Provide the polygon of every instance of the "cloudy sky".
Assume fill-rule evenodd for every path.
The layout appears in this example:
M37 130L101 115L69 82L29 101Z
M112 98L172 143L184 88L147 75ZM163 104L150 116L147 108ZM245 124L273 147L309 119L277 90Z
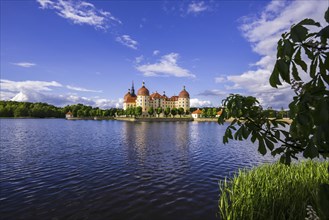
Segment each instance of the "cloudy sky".
M276 44L282 32L288 30L291 25L307 17L324 23L323 15L329 3L325 0L269 1L155 1L80 1L58 0L12 1L5 0L1 2L1 100L45 102L60 106L79 103L105 108L112 107L122 107L122 98L134 80L136 90L141 87L143 81L151 92L165 92L169 96L178 94L184 85L190 94L192 106L220 106L221 100L231 93L237 93L256 96L262 103L264 107L286 108L292 98L292 93L288 85L284 85L279 89L272 89L269 85L268 81L276 55Z

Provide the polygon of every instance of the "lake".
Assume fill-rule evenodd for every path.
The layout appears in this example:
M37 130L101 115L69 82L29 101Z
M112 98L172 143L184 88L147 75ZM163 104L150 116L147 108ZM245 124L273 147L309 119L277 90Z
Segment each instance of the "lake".
M226 127L213 122L142 122L138 123L118 121L106 121L50 119L0 119L1 162L0 191L0 216L4 219L190 219L216 219L217 205L219 194L218 181L230 176L240 168L251 167L274 160L270 155L263 157L257 151L257 147L250 142L241 142L233 141L225 145L221 141Z

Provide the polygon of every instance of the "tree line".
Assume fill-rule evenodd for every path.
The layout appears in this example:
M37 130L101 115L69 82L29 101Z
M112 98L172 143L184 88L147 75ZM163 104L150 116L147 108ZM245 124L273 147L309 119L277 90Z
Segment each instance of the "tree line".
M64 107L59 107L45 103L18 102L14 101L0 101L0 117L24 117L47 118L65 118L65 114L70 111L74 117L112 117L119 116L140 117L142 114L142 107L130 107L125 110L120 108L101 109L98 107L94 107L81 104L68 105ZM160 115L167 117L176 117L178 114L180 117L189 115L198 108L193 107L186 111L182 108L168 108L170 107L162 108L156 108L150 107L147 112L149 117L160 117ZM289 112L282 109L278 111L268 108L270 109L264 110L269 117L276 118L289 117ZM216 118L217 112L222 108L206 107L200 109L202 112L202 117L211 118Z
M160 107L156 108L150 107L147 112L147 116L152 117L156 117L154 116L160 117L161 113L162 114L166 117L170 117L170 116L174 117L177 115L181 116L185 116L190 114L190 111L188 110L184 111L184 110L182 107L178 108L170 108L168 107L164 108ZM133 117L140 117L142 114L142 107L138 106L139 107L129 107L125 110L122 109L117 112L118 117L119 116L124 116L122 115Z
M68 105L64 107L59 107L45 103L18 102L14 101L0 101L0 117L12 117L16 118L23 117L46 118L65 118L65 114L70 111L74 117L93 117L97 116L102 117L111 117L115 116L115 115L118 110L117 108L112 108L104 110L97 107L95 108L88 106L82 104Z

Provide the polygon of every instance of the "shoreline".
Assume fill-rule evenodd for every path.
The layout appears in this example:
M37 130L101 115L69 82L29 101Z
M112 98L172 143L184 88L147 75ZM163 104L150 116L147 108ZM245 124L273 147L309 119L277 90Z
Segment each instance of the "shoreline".
M97 121L106 120L128 121L133 122L177 122L181 121L194 122L218 122L218 118L202 118L182 117L183 118L177 117L173 117L175 118L169 117L168 118L162 117L147 117L143 118L125 117L89 117L81 118L77 117L71 118L60 118L48 117L44 118L28 117L16 117L18 118L12 117L0 117L0 119L56 119L77 120L99 120ZM277 120L283 121L289 124L293 123L292 122L292 119L288 118L282 118L284 119L279 119ZM231 118L226 120L226 122L231 122L235 119Z

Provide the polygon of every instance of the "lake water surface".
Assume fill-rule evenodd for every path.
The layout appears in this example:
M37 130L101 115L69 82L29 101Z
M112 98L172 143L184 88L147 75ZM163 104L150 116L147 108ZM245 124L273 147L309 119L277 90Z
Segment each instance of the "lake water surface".
M230 176L240 168L254 166L261 163L273 161L271 156L263 157L257 151L257 147L248 142L232 142L222 145L222 137L225 127L213 122L169 122L139 123L116 121L70 121L62 119L0 119L0 132L0 219L7 219L183 219L216 219L217 205L219 194L218 181Z

